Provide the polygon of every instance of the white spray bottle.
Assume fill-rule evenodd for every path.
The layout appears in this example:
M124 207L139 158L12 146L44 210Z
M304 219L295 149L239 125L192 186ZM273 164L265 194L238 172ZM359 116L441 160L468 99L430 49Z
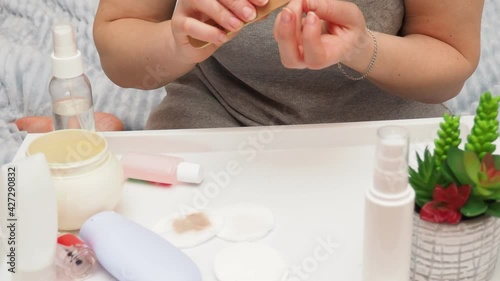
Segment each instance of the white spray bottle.
M386 126L378 130L378 140L376 148L376 158L374 170L373 185L366 190L365 203L364 242L363 249L363 281L396 281L409 280L410 269L413 219L415 192L408 183L408 132L404 127Z

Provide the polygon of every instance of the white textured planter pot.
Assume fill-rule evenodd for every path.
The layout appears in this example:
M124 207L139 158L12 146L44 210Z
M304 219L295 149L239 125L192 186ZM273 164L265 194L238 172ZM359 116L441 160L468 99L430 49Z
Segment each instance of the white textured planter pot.
M500 246L500 219L486 216L462 222L457 225L439 224L422 221L416 213L414 219L411 271L410 281L489 281L494 273Z

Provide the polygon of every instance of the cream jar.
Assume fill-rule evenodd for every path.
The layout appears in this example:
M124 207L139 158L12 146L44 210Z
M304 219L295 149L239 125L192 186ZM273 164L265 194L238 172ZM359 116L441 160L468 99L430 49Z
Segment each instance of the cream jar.
M98 133L85 130L74 129L54 131L43 135L34 140L28 147L27 152L28 156L38 153L43 153L46 157L52 175L57 198L58 216L58 229L65 231L78 230L87 219L100 212L114 210L121 198L125 180L122 167L117 158L108 151L107 140Z

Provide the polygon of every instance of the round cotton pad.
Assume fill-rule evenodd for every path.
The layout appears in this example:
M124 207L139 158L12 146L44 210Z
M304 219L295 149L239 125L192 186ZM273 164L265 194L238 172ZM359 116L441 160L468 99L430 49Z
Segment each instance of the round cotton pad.
M224 249L216 255L214 263L214 271L216 276L219 281L279 281L283 280L286 273L286 263L281 255L273 248L267 245L260 243L252 243L246 242L231 245Z
M162 220L157 223L153 230L168 241L178 248L188 248L197 246L213 238L221 229L224 223L223 216L214 211L204 212L185 214L186 215L177 214Z
M254 205L243 203L238 204L220 208L219 212L224 218L224 226L217 235L218 237L228 241L236 242L253 241L263 238L275 227L275 219L273 214L269 209Z

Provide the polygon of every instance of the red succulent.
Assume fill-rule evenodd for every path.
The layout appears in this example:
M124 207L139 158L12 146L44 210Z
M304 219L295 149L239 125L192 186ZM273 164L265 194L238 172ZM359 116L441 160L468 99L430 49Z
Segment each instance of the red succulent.
M445 222L451 224L459 224L462 215L460 210L466 203L470 195L471 189L470 185L457 186L454 182L447 187L445 188L439 185L436 186L433 192L433 201L426 203L422 208L420 212L420 218L423 220L438 223Z
M473 171L467 171L472 174L472 179L476 184L476 189L479 194L488 198L492 199L496 199L500 198L500 170L496 169L493 156L490 154L486 154L482 160L480 164L480 171L475 170L473 167L465 167ZM477 167L477 163L475 166Z
M500 175L500 170L496 170L494 159L492 155L488 153L483 157L481 165L481 171L485 173L490 180L493 179L497 179L497 182Z

